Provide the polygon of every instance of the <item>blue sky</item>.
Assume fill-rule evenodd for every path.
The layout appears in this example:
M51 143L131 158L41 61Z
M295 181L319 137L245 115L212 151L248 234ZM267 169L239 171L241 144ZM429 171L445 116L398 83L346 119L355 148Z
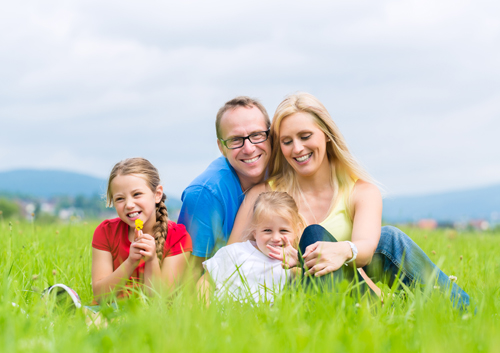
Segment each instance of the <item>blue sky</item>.
M138 1L21 1L4 4L0 17L0 118L1 124L0 171L22 168L57 169L75 171L106 178L113 164L126 157L142 156L151 160L160 170L165 189L175 197L219 154L216 144L214 123L216 111L226 101L240 94L260 98L272 116L278 103L289 93L307 91L317 96L326 106L345 136L352 151L365 167L384 185L390 196L429 193L500 183L500 3L493 1L250 1L215 1L174 2Z

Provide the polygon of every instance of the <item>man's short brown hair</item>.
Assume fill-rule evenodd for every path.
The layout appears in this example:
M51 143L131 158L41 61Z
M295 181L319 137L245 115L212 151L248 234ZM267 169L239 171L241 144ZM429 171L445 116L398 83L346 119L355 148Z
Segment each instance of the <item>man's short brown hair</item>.
M270 120L267 112L263 105L257 100L253 98L246 96L239 96L225 103L219 110L216 116L216 130L217 138L221 139L222 137L220 129L220 122L222 117L226 111L240 107L250 108L255 106L261 111L264 117L265 122L268 128L270 128Z

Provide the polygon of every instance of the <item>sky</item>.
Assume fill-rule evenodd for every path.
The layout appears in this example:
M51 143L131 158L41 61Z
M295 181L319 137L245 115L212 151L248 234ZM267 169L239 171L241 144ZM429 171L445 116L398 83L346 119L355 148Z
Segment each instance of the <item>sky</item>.
M217 109L238 94L259 98L271 116L286 95L299 91L309 92L321 100L343 133L352 152L361 163L384 187L389 196L425 194L471 188L500 183L500 2L479 0L329 1L229 1L223 0L201 1L20 1L3 3L0 15L0 171L29 168L66 170L107 178L113 165L124 158L141 156L147 158L159 169L165 190L171 195L180 197L182 190L218 156L214 124Z

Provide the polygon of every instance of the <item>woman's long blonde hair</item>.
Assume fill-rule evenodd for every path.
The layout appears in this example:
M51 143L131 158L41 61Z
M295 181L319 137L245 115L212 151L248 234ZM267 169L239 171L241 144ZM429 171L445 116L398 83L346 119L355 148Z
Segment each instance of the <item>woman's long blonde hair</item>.
M111 187L112 180L119 175L129 175L133 174L145 179L149 187L153 193L156 193L157 188L160 184L160 179L158 171L147 159L141 158L128 158L117 163L113 168L108 179L107 192L107 206L109 207L113 206L113 197ZM164 247L168 231L168 212L165 204L166 196L163 192L161 200L156 205L156 222L153 228L153 237L155 238L156 254L160 264L163 262Z
M272 152L268 168L269 176L268 180L272 185L274 190L285 191L291 194L299 204L302 195L295 171L286 160L281 150L279 134L281 123L287 117L293 114L301 112L310 114L316 124L325 134L328 139L326 149L328 158L331 168L331 183L334 194L328 215L332 211L341 197L346 194L346 210L352 219L353 213L350 197L352 183L359 179L376 184L374 180L356 160L350 152L343 136L324 106L316 97L308 93L299 92L286 97L277 108L272 123L271 128Z

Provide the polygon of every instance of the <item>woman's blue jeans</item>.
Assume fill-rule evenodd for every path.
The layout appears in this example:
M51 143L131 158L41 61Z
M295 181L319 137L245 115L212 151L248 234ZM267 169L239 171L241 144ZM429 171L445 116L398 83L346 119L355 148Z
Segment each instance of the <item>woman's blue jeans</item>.
M450 298L454 306L459 308L469 306L470 299L467 293L460 288L457 284L450 281L449 277L440 270L414 241L396 227L384 226L381 231L381 237L370 264L362 268L375 283L379 281L392 286L398 275L400 280L407 286L429 285L436 286L443 292L448 291L451 285ZM302 267L304 263L301 255L308 246L318 241L331 241L336 242L335 238L324 228L319 225L310 225L304 231L299 244L299 259ZM346 266L343 267L327 276L333 277L333 282L346 278Z

